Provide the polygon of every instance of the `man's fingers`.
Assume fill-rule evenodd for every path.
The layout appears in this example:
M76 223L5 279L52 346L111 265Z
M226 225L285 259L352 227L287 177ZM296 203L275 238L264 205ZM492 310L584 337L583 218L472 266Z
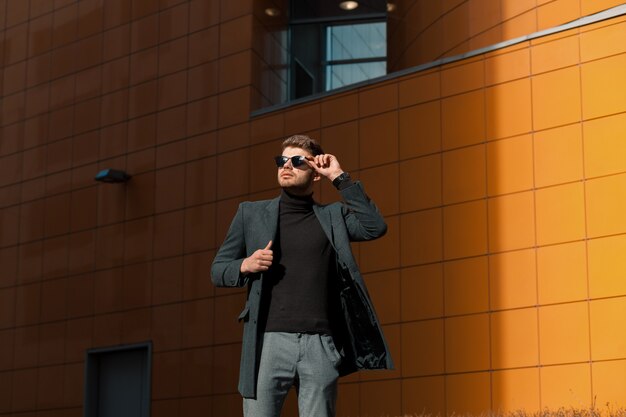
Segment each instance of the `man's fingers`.
M246 265L244 269L247 270L247 273L254 273L263 271L267 271L271 266L273 261L273 252L270 248L272 244L272 241L269 241L265 249L259 249L253 253L250 257L244 260L244 264Z
M273 259L273 251L268 249L258 249L253 255L254 259L259 263L264 261L267 262L271 263ZM269 243L268 246L269 248Z
M307 161L311 167L324 168L325 168L329 167L333 158L333 155L329 154L322 154L312 157L307 157Z
M261 270L266 270L270 268L271 266L271 262L258 261L256 269Z
M314 171L319 172L320 165L318 164L317 160L313 159L315 160L306 160L306 161L310 168L312 168Z
M329 154L321 154L323 155L319 155L318 164L319 167L323 169L327 168L330 166L333 156Z

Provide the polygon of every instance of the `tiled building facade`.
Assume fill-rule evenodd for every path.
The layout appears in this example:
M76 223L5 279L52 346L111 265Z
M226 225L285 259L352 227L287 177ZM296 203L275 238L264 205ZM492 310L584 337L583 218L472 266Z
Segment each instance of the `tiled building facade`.
M0 0L1 113L0 160L0 416L82 416L86 349L152 341L152 416L238 416L241 406L236 389L242 328L235 320L245 300L245 290L214 289L209 282L209 265L239 202L276 196L274 157L282 137L303 132L317 138L366 189L384 213L390 231L382 239L353 246L398 366L394 371L358 373L340 381L338 416L394 416L424 412L445 414L567 407L626 406L626 257L626 158L626 18L621 16L522 41L422 70L407 69L547 29L621 5L619 0L403 0L388 14L389 69L406 73L297 104L266 108L285 100L285 22L273 23L263 12L268 4L255 0ZM92 179L100 168L122 168L134 177L126 184L99 184ZM339 198L330 184L321 184L315 194L322 203ZM292 397L285 415L296 415Z

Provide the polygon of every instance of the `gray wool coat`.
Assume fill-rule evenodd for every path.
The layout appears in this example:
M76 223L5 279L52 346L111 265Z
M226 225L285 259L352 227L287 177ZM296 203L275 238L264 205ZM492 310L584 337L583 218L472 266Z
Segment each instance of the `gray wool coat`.
M336 254L337 273L335 282L332 287L336 294L338 308L330 316L336 330L332 332L341 355L340 375L345 375L360 369L392 369L393 364L388 347L363 280L351 250L350 242L375 239L385 234L387 227L375 204L367 196L359 181L340 191L343 201L325 205L313 205L314 211ZM264 296L263 273L250 274L246 276L240 275L240 267L243 260L257 250L265 247L270 240L275 241L277 231L279 211L279 197L271 200L240 203L224 242L216 254L211 269L212 282L219 287L248 287L248 296L245 306L238 319L244 323L239 383L239 391L243 397L252 398L256 397L256 383L263 336L262 319Z

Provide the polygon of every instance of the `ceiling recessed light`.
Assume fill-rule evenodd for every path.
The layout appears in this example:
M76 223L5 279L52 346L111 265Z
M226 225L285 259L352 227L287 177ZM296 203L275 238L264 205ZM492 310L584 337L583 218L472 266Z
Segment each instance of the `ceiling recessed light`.
M348 11L356 9L358 6L359 8L359 3L356 1L343 1L339 3L339 7L344 10L348 10Z
M387 12L391 12L395 11L396 7L397 6L393 3L389 3L389 1L386 5Z
M276 8L270 7L271 8L266 8L264 11L266 15L271 17L275 17L280 15L280 10Z

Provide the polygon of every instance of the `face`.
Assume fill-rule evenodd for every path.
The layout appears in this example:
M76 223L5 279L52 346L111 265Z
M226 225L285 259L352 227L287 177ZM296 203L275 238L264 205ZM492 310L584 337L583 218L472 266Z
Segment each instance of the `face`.
M313 183L321 178L319 174L315 171L306 163L294 168L291 160L288 160L283 167L278 168L277 176L278 182L280 186L293 194L300 195L309 195L313 190ZM294 147L287 147L282 151L282 156L290 157L295 156L313 156L309 152L303 149Z

